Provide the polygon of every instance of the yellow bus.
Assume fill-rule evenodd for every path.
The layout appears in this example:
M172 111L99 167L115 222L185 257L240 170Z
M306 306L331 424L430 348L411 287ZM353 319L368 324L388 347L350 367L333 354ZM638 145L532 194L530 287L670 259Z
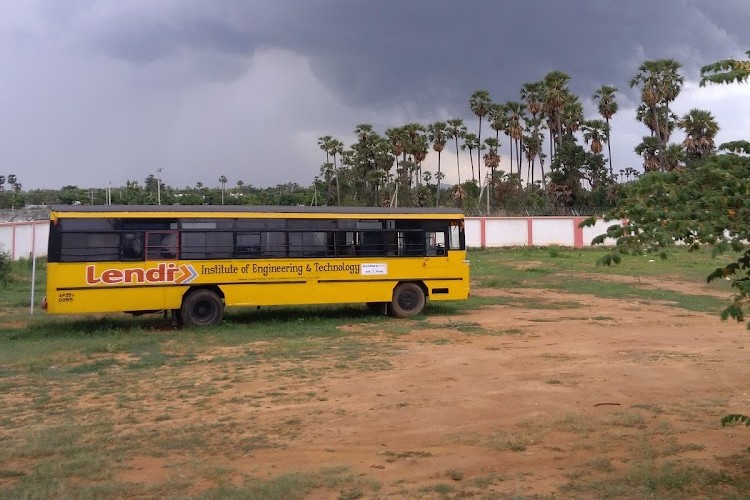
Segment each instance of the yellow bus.
M193 327L219 324L226 306L302 305L364 302L373 310L403 318L422 313L427 301L460 300L469 297L469 265L465 248L464 215L455 209L437 208L271 207L251 206L87 206L59 205L51 207L45 306L49 313L171 312L175 322Z

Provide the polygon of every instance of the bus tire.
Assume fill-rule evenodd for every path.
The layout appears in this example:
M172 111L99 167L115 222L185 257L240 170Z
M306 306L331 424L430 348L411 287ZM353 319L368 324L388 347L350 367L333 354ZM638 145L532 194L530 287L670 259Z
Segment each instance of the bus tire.
M189 327L194 327L213 326L219 324L222 319L224 306L222 300L215 292L205 289L198 289L188 294L183 300L179 316L182 324Z
M420 314L423 310L426 303L426 299L424 291L418 284L408 282L397 285L394 290L390 309L393 315L398 318L408 318Z

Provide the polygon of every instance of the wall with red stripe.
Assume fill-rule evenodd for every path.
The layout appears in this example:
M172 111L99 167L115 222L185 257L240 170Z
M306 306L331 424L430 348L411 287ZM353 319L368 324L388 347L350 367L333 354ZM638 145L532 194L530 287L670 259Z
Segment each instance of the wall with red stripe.
M466 245L471 248L484 248L518 246L542 246L555 245L579 248L590 246L593 238L605 232L609 226L619 222L598 220L594 226L582 228L579 226L586 217L559 217L542 216L538 217L467 217L465 222L466 232ZM604 243L608 245L614 244L613 240L609 239Z

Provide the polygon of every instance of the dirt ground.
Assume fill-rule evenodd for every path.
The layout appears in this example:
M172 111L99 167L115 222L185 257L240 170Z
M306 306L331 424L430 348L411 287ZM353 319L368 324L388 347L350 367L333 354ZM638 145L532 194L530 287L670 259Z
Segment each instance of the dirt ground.
M254 377L214 396L199 412L177 399L145 403L172 407L171 423L233 421L242 425L245 444L252 435L263 445L239 447L240 439L221 450L211 448L192 457L169 453L161 457L144 456L131 459L117 480L141 483L161 482L180 472L171 465L189 457L231 470L237 485L246 475L270 479L285 474L347 465L364 484L380 484L375 488L364 487L351 497L410 497L567 496L564 486L628 476L666 462L737 474L750 437L745 427L720 427L721 415L746 411L750 405L748 337L744 326L674 307L526 289L500 290L473 290L476 295L498 294L583 303L585 307L534 309L494 305L456 316L428 316L435 328L420 328L396 337L380 330L382 323L349 326L368 342L388 344L390 368L364 371L350 366L332 367L319 358L254 366ZM192 376L208 381L221 375L208 363ZM313 490L312 498L336 498L338 488ZM313 380L295 375L295 368L318 374ZM194 482L194 488L211 487L209 480ZM414 323L392 320L406 329ZM257 394L274 395L252 402ZM671 286L662 280L653 286ZM583 494L598 496L595 489Z

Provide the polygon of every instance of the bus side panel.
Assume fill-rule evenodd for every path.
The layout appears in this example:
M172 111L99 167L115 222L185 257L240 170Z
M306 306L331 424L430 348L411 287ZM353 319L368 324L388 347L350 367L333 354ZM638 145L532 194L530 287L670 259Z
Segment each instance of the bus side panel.
M148 310L158 310L166 308L165 293L167 288L160 286L138 285L123 287L89 286L80 278L85 271L85 266L78 263L49 263L47 270L48 277L47 284L47 312L55 314L68 314L114 312ZM53 287L54 283L58 284L58 288Z

